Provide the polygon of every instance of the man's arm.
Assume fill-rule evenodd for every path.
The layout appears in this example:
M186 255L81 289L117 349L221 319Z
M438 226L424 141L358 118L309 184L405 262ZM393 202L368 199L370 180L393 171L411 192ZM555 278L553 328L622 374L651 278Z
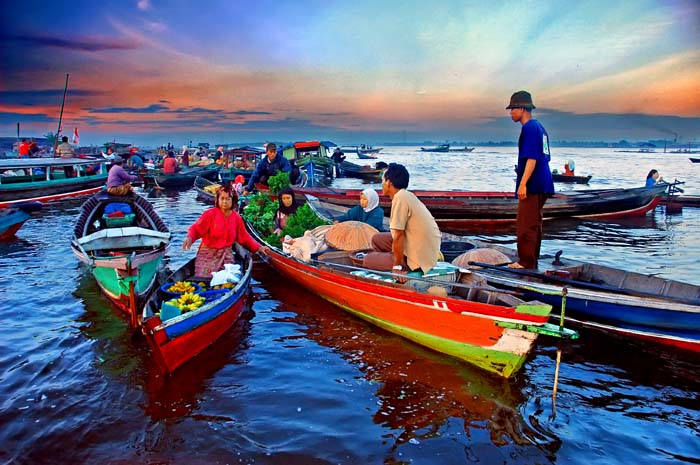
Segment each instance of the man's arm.
M528 159L525 166L524 172L519 185L517 194L519 199L525 199L527 196L527 184L535 168L536 164L536 159Z

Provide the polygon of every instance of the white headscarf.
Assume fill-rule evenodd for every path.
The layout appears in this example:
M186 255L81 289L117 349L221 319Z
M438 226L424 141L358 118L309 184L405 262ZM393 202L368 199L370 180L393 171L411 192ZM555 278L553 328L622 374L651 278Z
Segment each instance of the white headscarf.
M368 201L368 206L362 210L368 213L374 209L379 205L379 197L377 193L374 189L369 188L362 190L362 194L364 194Z

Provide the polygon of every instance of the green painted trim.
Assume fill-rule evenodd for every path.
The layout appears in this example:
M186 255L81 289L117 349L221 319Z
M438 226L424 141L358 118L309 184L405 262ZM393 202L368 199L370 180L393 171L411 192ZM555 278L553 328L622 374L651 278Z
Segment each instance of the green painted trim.
M532 315L541 316L548 316L552 309L551 305L545 304L521 304L516 307L516 313Z
M520 324L511 322L497 321L496 324L501 327L520 330L534 333L542 335L566 339L579 339L579 334L577 331L551 324L552 323L546 323L540 326Z
M118 296L129 296L129 282L134 280L135 286L135 291L137 295L143 294L149 290L148 286L157 272L163 257L159 257L151 262L142 264L139 268L135 276L120 278L116 269L104 267L94 267L93 274L102 287L112 294Z
M490 349L469 344L452 341L415 330L409 329L391 322L370 316L328 299L333 303L343 308L350 313L376 325L388 331L402 336L417 343L434 350L463 360L485 370L507 378L511 376L521 368L527 358L527 354L519 355Z

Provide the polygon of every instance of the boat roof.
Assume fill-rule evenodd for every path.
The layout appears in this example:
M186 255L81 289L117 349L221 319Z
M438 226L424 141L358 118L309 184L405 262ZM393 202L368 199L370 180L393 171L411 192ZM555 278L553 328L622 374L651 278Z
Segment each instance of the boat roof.
M39 158L24 158L0 159L0 169L36 168L39 168L49 166L64 166L87 165L98 163L104 163L109 161L103 158L75 158L65 158L41 157Z

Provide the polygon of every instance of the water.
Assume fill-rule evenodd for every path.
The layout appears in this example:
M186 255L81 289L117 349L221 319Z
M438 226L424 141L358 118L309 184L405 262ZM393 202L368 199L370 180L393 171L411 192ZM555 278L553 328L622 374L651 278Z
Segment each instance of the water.
M50 203L21 229L17 240L0 244L0 395L0 461L7 463L70 463L443 464L476 463L543 464L700 463L698 357L641 343L635 343L586 330L578 341L564 344L555 411L551 398L558 342L541 337L522 371L511 380L502 380L449 357L437 354L373 327L283 280L261 262L255 267L251 308L255 316L240 322L217 343L168 379L157 376L144 341L132 332L99 291L92 277L70 252L69 239L81 200ZM686 208L681 215L666 215L663 206L644 218L603 222L561 221L546 224L543 252L563 249L569 256L700 284L696 264L700 256L700 209ZM446 188L480 190L513 190L514 148L478 148L472 153L427 154L404 148L387 148L379 159L404 163L412 174L412 188ZM554 168L574 157L578 174L594 174L590 187L640 186L650 168L657 168L666 179L685 179L686 194L699 195L698 168L680 154L627 154L598 149L562 149L555 153ZM168 265L178 267L194 254L179 249L186 230L206 206L191 191L151 193L153 203L174 234ZM513 231L475 232L478 238L513 245ZM357 186L358 180L338 180L336 186Z

